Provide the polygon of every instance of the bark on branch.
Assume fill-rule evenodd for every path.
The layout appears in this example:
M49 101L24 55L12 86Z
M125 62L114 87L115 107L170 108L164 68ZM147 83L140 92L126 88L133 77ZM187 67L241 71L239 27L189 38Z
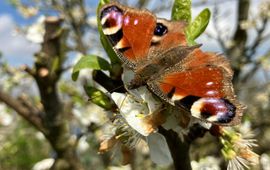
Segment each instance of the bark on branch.
M69 126L68 117L69 111L65 110L64 104L59 97L57 85L58 81L60 78L63 70L63 66L66 56L66 36L65 31L62 27L62 19L57 17L47 17L45 21L45 29L44 42L43 40L41 51L36 54L36 58L34 68L24 67L24 71L30 74L35 80L39 90L42 106L43 104L43 115L34 112L39 110L31 107L31 103L24 101L24 98L18 99L13 98L12 96L0 90L0 101L4 102L44 134L51 145L57 156L54 164L51 169L56 170L82 170L83 168L76 152L76 142L72 142L72 134Z
M238 13L237 24L237 28L233 37L232 40L235 45L226 51L227 56L228 56L232 59L233 63L232 64L234 72L234 80L233 78L234 83L238 82L240 73L241 73L242 64L246 62L247 58L246 54L245 56L245 51L247 43L247 30L241 27L241 23L244 21L248 20L250 3L250 0L239 0L238 3ZM236 88L237 90L237 85Z
M47 133L47 132L42 123L42 120L38 112L33 112L28 108L21 103L20 100L17 99L13 97L9 94L1 90L0 91L0 101L2 101L4 103L19 114L20 115L38 130L45 134Z
M172 159L173 157L173 162L175 170L191 170L191 164L189 152L190 146L192 142L198 138L203 137L207 131L207 130L198 124L194 124L192 127L191 126L187 135L184 135L184 139L182 140L177 133L172 130L167 130L162 127L159 127L159 133L160 133L165 137L171 153Z
M53 166L51 169L60 170L64 169L71 170L79 170L83 169L77 154L76 153L76 143L71 142L71 131L69 127L69 123L67 118L69 113L64 108L64 103L60 99L58 95L58 91L57 84L59 79L60 79L63 68L63 63L65 60L66 45L65 47L66 37L65 30L62 29L62 19L57 17L48 17L45 21L45 30L44 41L42 44L42 48L40 52L36 56L35 69L34 67L35 72L34 77L38 86L38 87L45 113L44 120L44 125L47 129L49 133L46 136L55 152L57 153L57 157Z

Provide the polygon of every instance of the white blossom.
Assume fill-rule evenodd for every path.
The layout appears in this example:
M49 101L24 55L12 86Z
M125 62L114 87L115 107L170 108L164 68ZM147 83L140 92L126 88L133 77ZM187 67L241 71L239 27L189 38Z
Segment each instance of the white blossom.
M168 145L164 136L158 133L152 133L146 138L149 147L150 157L153 162L159 165L166 166L170 165L173 161L171 155Z
M129 95L131 94L114 93L113 92L111 96L114 101L120 110L120 113L130 126L144 136L148 136L148 135L153 132L157 130L152 128L154 127L146 121L146 117L152 114L158 109L159 109L159 105L155 101L149 92L148 93L144 87L140 88L139 88L133 93L138 95L137 96Z
M45 16L40 16L37 21L37 22L32 25L28 27L26 35L26 38L30 41L34 43L38 43L39 44L43 42L44 41L43 39L45 32L45 25L44 27Z
M89 148L90 147L87 141L87 137L86 136L82 136L79 140L78 147L77 148L80 153L86 152Z
M23 17L27 18L32 17L38 14L39 10L37 7L29 6L19 5L17 9L18 9L18 10L22 15Z
M97 25L97 20L96 16L91 16L87 18L87 22L90 26L95 27L97 28L98 24Z
M262 169L263 170L270 170L270 165L269 167L270 163L270 157L266 154L265 153L261 155L260 158L260 162Z
M13 119L13 118L7 111L7 107L5 105L1 104L0 105L0 125L3 126L8 126L12 123Z
M133 169L129 166L131 165L127 165L123 166L110 166L109 165L108 170L129 170Z
M46 158L48 159L43 159L43 160L38 162L33 166L32 170L49 170L53 164L54 163L54 159L52 158Z
M216 158L211 156L206 156L208 157L203 158L198 161L191 161L192 170L220 170L219 164L220 162L220 160Z
M227 129L223 128L223 133L222 137L220 137L222 145L223 143L222 153L225 158L229 162L228 165L227 170L243 170L259 163L259 157L256 153L252 151L252 148L257 146L256 141L257 140L253 139L254 135L252 131L250 129L250 124L243 124L243 126L239 128L239 133L235 132L235 130L231 129Z
M83 20L84 15L83 14L82 9L78 6L76 6L72 8L71 13L74 18L74 19L78 21Z

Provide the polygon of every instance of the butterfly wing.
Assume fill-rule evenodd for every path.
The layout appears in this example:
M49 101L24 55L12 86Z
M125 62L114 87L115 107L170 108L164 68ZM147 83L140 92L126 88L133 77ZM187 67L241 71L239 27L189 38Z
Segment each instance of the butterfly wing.
M124 6L118 3L114 2L102 7L100 11L100 20L103 32L109 41L121 60L135 72L135 77L132 82L130 87L135 88L147 84L151 90L166 101L190 112L193 116L207 120L211 122L223 124L237 124L241 118L243 108L238 102L235 97L231 81L233 74L228 62L224 57L213 53L205 53L199 50L186 49L187 54L180 51L184 49L177 46L187 46L184 30L185 30L185 23L179 22L168 21L164 19L158 19L150 12L146 10L138 10Z
M124 63L133 68L135 67L137 63L141 63L142 60L146 60L151 44L151 40L153 36L153 31L156 25L156 18L153 14L146 10L138 10L124 6L118 3L114 2L104 6L100 11L100 20L102 27L103 32L108 39L113 48L119 57Z
M100 11L100 22L102 26L102 30L120 59L127 65L134 70L138 69L143 66L150 62L155 58L162 52L174 47L182 45L182 46L186 46L187 44L185 33L186 22L175 22L157 18L154 14L146 10L140 10L131 8L120 4L116 2L113 2L102 7Z
M233 72L230 68L229 63L223 56L212 53L205 53L198 49L197 49L192 52L183 60L172 67L167 69L163 74L148 81L147 83L150 89L156 94L168 102L181 108L191 113L192 116L206 120L213 123L227 125L238 124L242 115L243 108L236 99L231 81Z

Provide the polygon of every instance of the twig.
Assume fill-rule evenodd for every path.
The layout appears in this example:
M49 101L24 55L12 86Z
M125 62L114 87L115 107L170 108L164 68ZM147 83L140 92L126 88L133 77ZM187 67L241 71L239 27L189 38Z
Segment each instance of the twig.
M196 123L197 124L195 124L189 128L189 130L188 134L184 135L183 134L184 138L182 141L179 137L177 133L172 130L167 130L160 126L159 129L159 133L160 133L165 137L171 153L171 155L173 159L174 166L176 170L191 170L189 151L191 143L198 138L199 138L203 137L208 130Z
M227 52L226 48L225 43L221 36L222 34L222 29L221 31L218 25L219 24L218 11L219 13L218 8L216 3L215 3L213 15L213 22L214 28L217 34L216 39L219 44L224 52L226 53Z
M0 101L1 101L7 105L15 111L24 118L36 128L40 131L45 134L47 133L42 123L42 120L38 113L31 112L31 111L20 102L7 93L1 90L0 91Z
M22 65L20 69L24 71L30 75L30 76L34 77L36 73L35 72L35 71L28 66L27 65L23 65L23 67Z
M247 55L247 59L250 60L251 58L256 52L258 48L257 48L261 43L262 40L266 38L262 36L264 35L263 34L266 28L268 21L269 21L268 18L263 18L262 25L261 27L256 29L257 33L256 39L254 40L253 44L249 47L246 48L249 49L249 54Z
M261 66L261 62L260 61L256 61L258 62L255 62L252 69L241 79L241 83L244 84L254 75L255 75L255 74L260 67Z

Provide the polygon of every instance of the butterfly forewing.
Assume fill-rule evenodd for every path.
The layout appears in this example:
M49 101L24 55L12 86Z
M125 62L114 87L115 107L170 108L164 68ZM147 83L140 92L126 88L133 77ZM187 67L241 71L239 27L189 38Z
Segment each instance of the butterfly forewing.
M153 31L156 24L156 20L155 16L148 11L144 10L139 11L131 8L126 7L117 3L112 3L101 8L100 17L103 32L106 36L119 56L124 62L124 63L128 63L135 64L147 58L149 52L149 48L151 45L151 40L153 36Z

